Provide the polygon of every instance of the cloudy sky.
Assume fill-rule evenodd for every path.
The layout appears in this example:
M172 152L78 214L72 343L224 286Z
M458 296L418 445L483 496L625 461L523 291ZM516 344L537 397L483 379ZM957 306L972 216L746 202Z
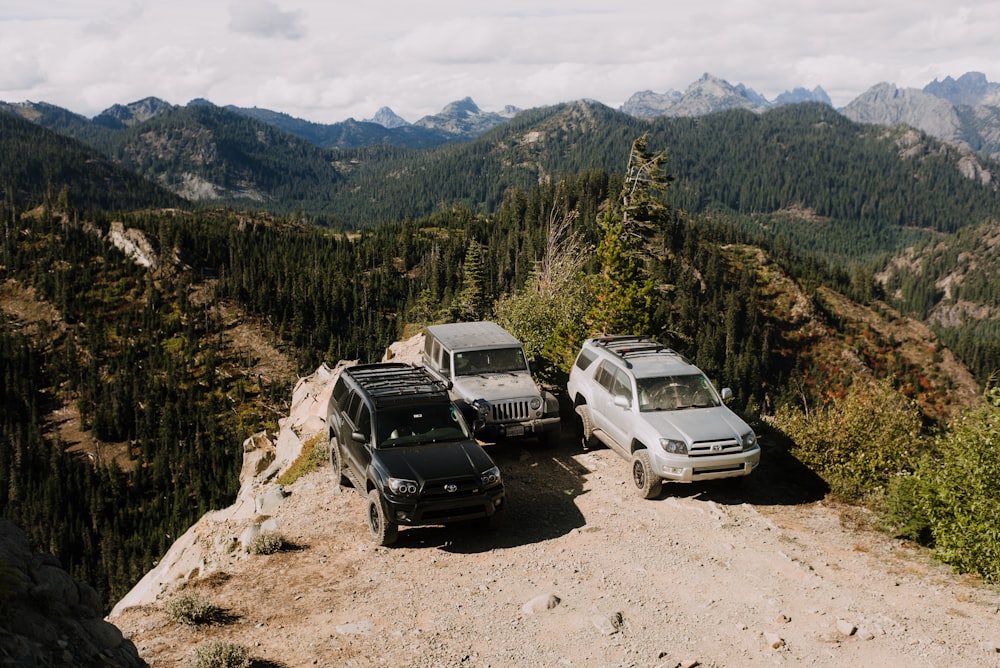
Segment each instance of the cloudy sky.
M528 108L589 97L616 108L636 91L682 90L706 72L735 84L742 83L769 98L796 87L822 87L839 107L879 82L919 88L936 79L977 71L1000 82L1000 2L993 0L831 0L633 0L629 2L582 0L358 0L0 0L0 101L45 101L91 117L112 105L154 96L179 105L200 97L220 105L257 106L322 123L369 118L383 105L411 121L439 111L449 102L469 96L486 112L508 105Z

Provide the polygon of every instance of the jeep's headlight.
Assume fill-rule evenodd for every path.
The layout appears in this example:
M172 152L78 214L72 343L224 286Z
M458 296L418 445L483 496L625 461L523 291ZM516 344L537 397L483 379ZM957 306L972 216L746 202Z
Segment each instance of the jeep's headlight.
M412 496L417 494L418 490L418 485L416 481L406 479L394 478L390 477L388 480L388 484L390 491L394 494L404 496Z
M501 475L498 467L494 466L481 474L481 483L484 488L488 488L496 486L501 483Z
M743 450L746 451L752 449L756 445L757 441L754 431L751 431L741 436L741 441Z
M541 406L541 399L538 397L533 397L529 403L531 410L538 410Z
M687 455L688 451L686 443L684 441L672 439L660 439L661 448L666 452L672 454Z

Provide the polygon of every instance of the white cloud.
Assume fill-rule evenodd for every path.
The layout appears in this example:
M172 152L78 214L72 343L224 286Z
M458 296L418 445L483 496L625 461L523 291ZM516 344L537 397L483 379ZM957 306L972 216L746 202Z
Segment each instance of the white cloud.
M317 0L135 0L128 5L114 0L48 0L0 10L0 100L44 100L90 116L115 103L155 95L178 105L200 96L219 104L266 107L319 122L368 117L385 104L410 121L439 110L447 103L470 95L483 109L494 110L508 104L526 108L590 97L616 107L637 90L682 90L705 72L750 87L770 98L797 86L822 86L840 106L881 81L919 88L934 79L982 70L992 82L1000 80L1000 4L993 0L959 0L958 8L933 0L707 0L683 4L638 0L615 7L603 0L511 0L501 3L472 3L467 0L386 0L346 4Z
M302 13L298 11L283 11L274 3L269 0L239 0L230 4L230 27L234 32L268 38L276 37L291 40L297 40L305 36L306 32L303 23Z

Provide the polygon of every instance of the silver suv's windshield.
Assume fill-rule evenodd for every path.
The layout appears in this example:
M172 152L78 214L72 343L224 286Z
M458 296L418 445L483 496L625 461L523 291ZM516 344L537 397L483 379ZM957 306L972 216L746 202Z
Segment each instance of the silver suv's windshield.
M466 424L455 407L449 403L439 403L386 409L379 412L378 423L378 447L382 448L400 445L418 445L439 442L469 439L470 435Z
M454 354L454 368L456 376L473 375L488 373L528 372L528 366L523 351L519 346L510 348L504 348L458 352Z
M693 408L707 408L721 405L720 398L706 377L699 374L636 379L639 399L639 410L643 412L650 411L679 410Z

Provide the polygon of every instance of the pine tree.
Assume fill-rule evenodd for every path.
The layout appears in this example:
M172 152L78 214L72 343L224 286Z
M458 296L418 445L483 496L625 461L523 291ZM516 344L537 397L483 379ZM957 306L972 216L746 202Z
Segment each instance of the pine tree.
M454 318L459 321L476 321L486 316L488 309L485 291L484 271L481 245L473 239L468 246L462 270L463 281L461 290L456 299L452 309Z

